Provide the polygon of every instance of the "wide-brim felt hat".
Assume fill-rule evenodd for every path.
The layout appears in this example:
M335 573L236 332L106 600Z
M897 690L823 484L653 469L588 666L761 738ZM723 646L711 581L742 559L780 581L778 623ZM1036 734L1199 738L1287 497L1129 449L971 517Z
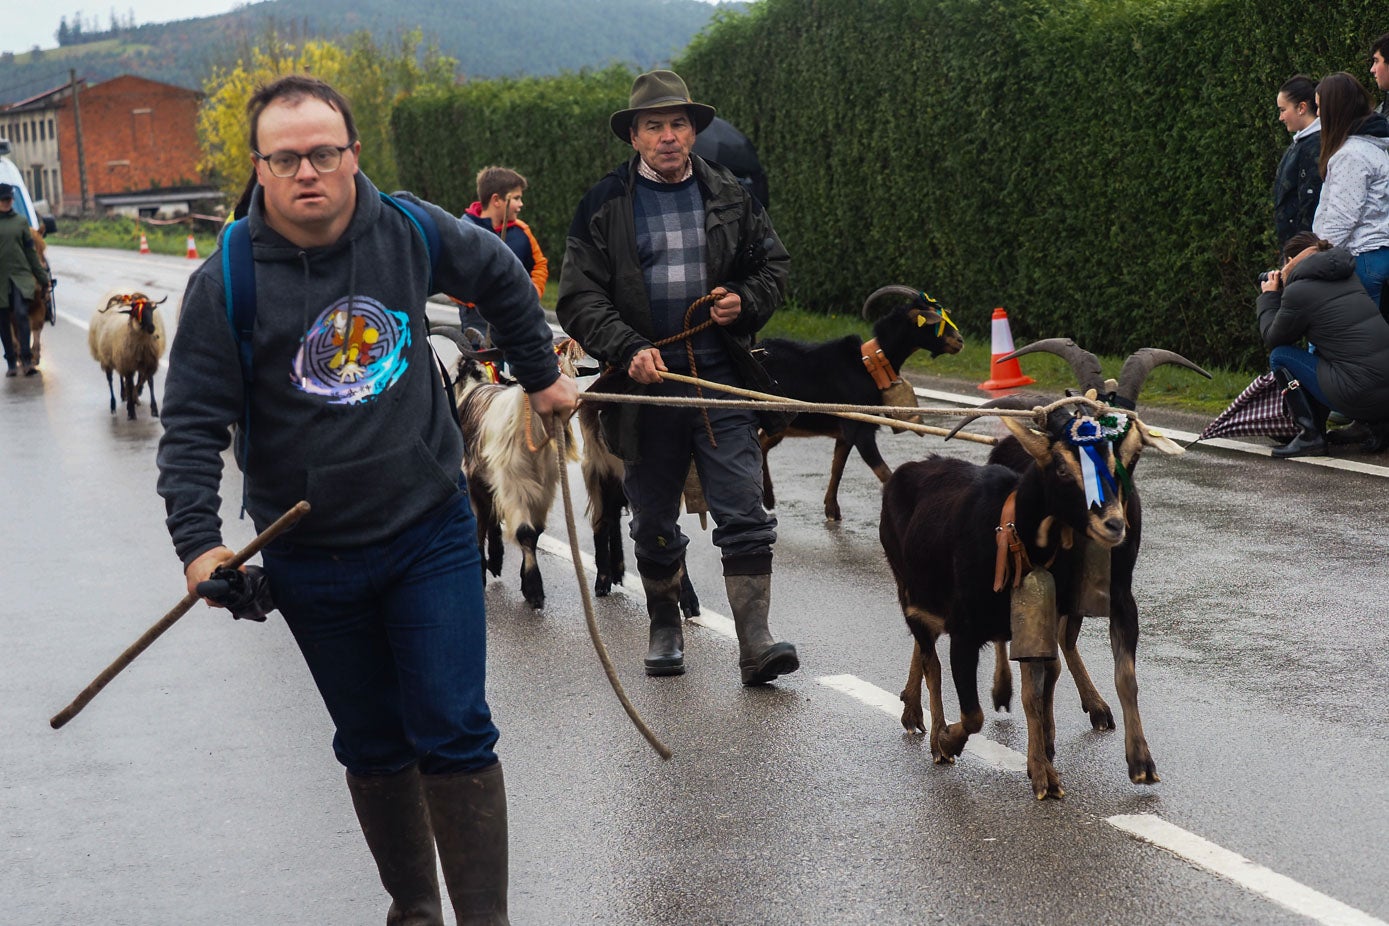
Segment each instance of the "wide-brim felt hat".
M693 101L690 97L686 84L678 74L668 70L655 70L638 76L633 83L628 108L613 113L610 118L610 126L615 135L625 143L631 143L630 128L636 113L645 110L657 110L675 108L687 108L696 133L704 130L712 121L716 113L715 107Z

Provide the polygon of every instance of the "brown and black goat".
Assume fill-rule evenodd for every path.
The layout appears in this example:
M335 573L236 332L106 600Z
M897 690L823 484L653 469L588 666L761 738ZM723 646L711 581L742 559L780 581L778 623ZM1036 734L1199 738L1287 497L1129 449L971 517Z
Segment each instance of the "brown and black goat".
M463 468L478 525L478 540L485 571L499 577L503 560L503 538L515 541L522 551L520 578L523 597L534 609L544 607L544 587L537 559L537 544L555 497L560 468L550 441L551 422L531 413L521 385L500 372L501 352L494 349L477 352L458 330L442 326L430 329L430 334L448 337L458 347L460 355L452 386L457 415L466 446ZM570 426L565 422L566 440L570 459L578 460Z
M1087 608L1079 595L1057 601L1061 610L1058 636L1066 665L1075 682L1082 706L1096 731L1116 728L1112 710L1097 690L1075 645L1084 616L1109 616L1115 684L1125 723L1125 754L1131 781L1151 784L1159 781L1139 713L1135 658L1139 634L1138 610L1131 586L1142 539L1142 504L1132 476L1144 446L1154 445L1171 454L1181 450L1150 429L1145 439L1129 438L1142 424L1128 417L1123 428L1112 432L1119 471L1118 488L1128 528L1125 540L1110 551L1106 570L1103 559L1087 567L1084 555L1072 557L1073 568L1081 570L1074 581L1076 587L1098 584L1103 593ZM1126 358L1117 381L1104 379L1099 359L1067 338L1042 340L1016 350L1009 358L1039 351L1053 353L1069 361L1082 392L1118 410L1134 411L1141 390L1153 368L1165 364L1181 365L1210 379L1210 373L1174 352L1143 347ZM993 695L995 709L1006 710L1011 700L1012 680L1005 644L997 643ZM1032 459L1017 439L1005 438L992 450L987 461L1023 471ZM1039 396L1010 396L986 404L998 407L1027 408L1049 401ZM1108 614L1086 613L1101 610L1107 602ZM955 430L972 420L966 418Z
M934 356L958 353L964 341L943 307L924 292L902 285L886 285L869 295L862 310L864 318L873 322L873 338L865 344L857 334L818 344L809 344L783 339L761 340L757 356L777 384L778 393L790 399L827 404L884 405L884 390L899 379L899 371L907 359L920 349ZM762 435L764 505L775 508L775 495L767 460L769 452L786 437L827 436L835 439L835 448L823 507L828 520L841 520L838 490L850 449L855 449L883 483L892 474L877 447L877 425L818 413L798 413L783 432Z
M937 456L902 465L885 484L879 536L897 584L900 605L915 642L908 682L902 694L904 727L925 732L920 689L924 678L930 697L930 747L936 763L952 763L984 723L976 686L979 651L986 643L1010 639L1016 582L1033 567L1054 570L1055 601L1070 601L1078 571L1066 565L1088 543L1110 550L1124 541L1127 527L1116 484L1116 454L1105 430L1114 425L1062 410L1051 412L1042 431L1015 417L1004 422L1030 460L1022 471L998 464L981 465ZM1028 727L1027 769L1036 798L1060 798L1064 793L1054 766L1054 686L1060 671L1057 658L1033 658L1023 663L1023 705ZM961 721L946 725L941 694L941 665L934 645L941 634L949 634L951 671L960 705ZM1124 442L1150 441L1149 431L1136 420ZM1039 617L1054 630L1058 619L1054 603ZM1011 555L1000 539L1012 541L1024 555Z

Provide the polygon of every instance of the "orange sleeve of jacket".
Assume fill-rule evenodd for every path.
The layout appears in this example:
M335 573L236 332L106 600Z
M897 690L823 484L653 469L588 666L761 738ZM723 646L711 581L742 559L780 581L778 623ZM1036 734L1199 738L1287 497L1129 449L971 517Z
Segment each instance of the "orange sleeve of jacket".
M548 260L544 255L537 240L527 224L518 219L514 222L522 229L529 241L534 265L530 273L533 284L537 288L538 297L542 297L548 280Z

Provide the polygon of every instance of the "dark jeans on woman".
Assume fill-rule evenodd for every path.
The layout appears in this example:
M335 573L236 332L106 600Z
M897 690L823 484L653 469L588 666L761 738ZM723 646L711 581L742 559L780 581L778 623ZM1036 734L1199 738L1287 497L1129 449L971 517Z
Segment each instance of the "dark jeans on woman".
M30 330L28 318L29 304L12 280L9 284L9 308L0 309L0 345L7 365L13 367L17 361L28 364L32 359L30 341ZM18 338L18 351L10 330L12 320L14 331Z
M1275 370L1281 367L1287 369L1300 384L1315 400L1328 408L1332 408L1331 404L1326 398L1319 385L1317 374L1318 356L1300 348L1285 345L1274 348L1270 355L1270 369Z
M416 762L424 775L477 771L498 761L493 749L498 737L485 697L485 615L476 523L466 491L461 491L439 511L386 542L348 549L303 547L281 539L269 545L261 554L276 604L299 645L336 728L333 746L338 760L355 776L393 774Z
M716 526L711 538L724 557L747 554L769 554L776 539L776 519L762 506L762 460L755 413L751 410L710 408L709 417L718 447L711 446L700 408L642 406L638 427L640 462L625 464L624 488L632 515L630 531L638 558L660 566L671 566L681 559L689 542L678 524L683 489L692 453L706 501ZM689 387L665 381L651 391L658 395L685 395ZM718 397L711 390L705 397Z

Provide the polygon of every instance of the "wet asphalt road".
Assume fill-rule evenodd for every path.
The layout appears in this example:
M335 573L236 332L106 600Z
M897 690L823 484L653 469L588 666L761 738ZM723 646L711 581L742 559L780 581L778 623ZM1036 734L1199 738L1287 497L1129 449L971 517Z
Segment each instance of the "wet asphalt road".
M598 622L632 701L676 755L663 763L632 728L610 691L589 643L571 566L558 555L543 556L548 604L536 613L520 597L515 550L489 592L490 691L510 787L513 923L704 924L1269 924L1389 922L1389 733L1383 472L1340 471L1210 448L1173 458L1145 455L1138 474L1147 513L1137 588L1142 620L1139 667L1143 721L1163 782L1147 788L1127 781L1121 731L1093 733L1064 674L1057 693L1057 762L1068 796L1039 805L1022 774L968 752L954 767L933 767L926 742L903 731L890 704L904 682L911 647L877 541L877 480L852 459L841 492L844 522L825 525L820 508L830 443L793 439L773 453L780 502L773 628L799 645L804 669L775 687L749 691L737 685L736 646L716 628L728 611L713 545L692 518L691 573L714 626L687 630L687 675L655 681L640 674L645 634L640 598L619 593L597 602ZM0 380L0 480L8 499L0 537L4 646L0 659L0 924L378 924L386 907L329 748L330 723L283 623L245 624L198 605L62 731L47 720L184 593L153 485L158 421L109 414L104 377L87 354L83 324L108 286L139 287L176 305L191 261L53 248L61 321L46 331L42 380ZM1147 813L1292 881L1303 893L1233 881L1120 830L1113 817ZM885 433L880 439L890 464L939 450L979 461L988 448ZM1100 690L1117 712L1105 627L1088 621L1080 645ZM1021 714L989 714L982 736L1019 753L1026 748ZM232 546L253 535L228 501L223 512ZM858 693L878 691L888 711L843 693L845 675ZM558 515L548 536L567 542ZM234 472L223 496L239 497Z

